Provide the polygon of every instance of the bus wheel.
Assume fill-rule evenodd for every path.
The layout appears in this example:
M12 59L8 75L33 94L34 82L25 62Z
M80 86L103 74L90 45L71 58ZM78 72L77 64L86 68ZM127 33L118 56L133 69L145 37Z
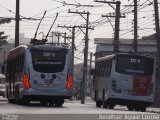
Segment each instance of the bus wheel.
M63 98L62 100L59 100L55 101L55 107L62 107L62 106L64 102Z
M55 106L55 102L53 101L49 101L49 106L52 106L50 107Z
M146 110L146 107L142 107L141 110L143 112L147 111Z
M104 101L103 108L108 108L110 106L105 102Z
M127 107L129 111L133 111L134 109L134 107L130 105L127 106Z
M30 101L23 98L21 99L19 99L19 104L24 105L26 105L30 103Z
M44 100L40 100L40 104L42 105L46 105L47 103L48 102Z
M98 100L96 102L96 107L101 107L102 105L102 101Z
M9 99L8 97L8 102L10 103L14 103L16 101L13 99Z
M140 111L140 108L139 107L135 107L135 111Z
M15 92L15 102L16 104L20 104L19 93L17 92Z
M61 102L55 102L55 107L62 107L63 103Z
M110 104L109 107L109 109L114 109L114 104Z

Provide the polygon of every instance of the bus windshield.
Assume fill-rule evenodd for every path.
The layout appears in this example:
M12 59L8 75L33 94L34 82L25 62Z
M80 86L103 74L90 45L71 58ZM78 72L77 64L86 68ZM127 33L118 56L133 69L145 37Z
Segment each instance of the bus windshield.
M38 72L51 73L61 72L64 68L66 59L66 54L67 50L62 49L56 50L52 51L54 50L43 50L35 49L31 49L32 61L34 70Z
M139 56L133 55L118 55L117 57L116 68L116 72L126 74L132 74L147 75L149 76L153 74L154 59L152 58Z

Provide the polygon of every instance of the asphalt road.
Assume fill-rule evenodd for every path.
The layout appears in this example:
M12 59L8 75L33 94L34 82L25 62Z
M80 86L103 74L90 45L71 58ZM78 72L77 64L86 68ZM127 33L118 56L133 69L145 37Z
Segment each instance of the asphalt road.
M77 101L65 101L63 107L58 107L44 106L40 104L37 102L33 102L28 105L23 106L25 105L10 104L6 99L0 98L0 120L2 119L3 120L97 120L104 119L104 120L108 119L115 120L113 119L133 120L137 120L141 119L144 120L160 119L160 114L155 113L145 112L128 111L126 108L127 107L116 106L115 109L111 109L99 108L96 107L94 102L91 100L86 100L86 103L84 104L80 104L80 101L76 100Z

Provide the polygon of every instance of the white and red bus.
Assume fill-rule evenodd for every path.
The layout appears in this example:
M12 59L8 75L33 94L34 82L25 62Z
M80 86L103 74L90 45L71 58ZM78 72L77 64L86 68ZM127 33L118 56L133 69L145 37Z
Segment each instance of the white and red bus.
M152 104L154 100L155 78L156 80L156 62L154 58L150 57L132 54L124 54L120 53L122 54L117 54L109 55L99 58L96 59L95 68L93 78L92 93L92 97L96 102L96 106L101 108L102 104L104 108L108 108L113 109L115 105L119 104L120 105L126 105L129 110L143 111L147 110L145 109Z
M45 44L41 45L22 45L15 48L9 51L9 54L4 64L5 68L6 79L7 85L7 97L9 102L14 102L24 104L30 103L28 102L33 101L40 101L40 103L45 104L49 103L51 105L58 106L62 106L63 102L64 104L64 99L68 99L71 97L72 93L72 82L73 84L72 75L72 52L70 48L68 48L61 46L56 46L48 44Z

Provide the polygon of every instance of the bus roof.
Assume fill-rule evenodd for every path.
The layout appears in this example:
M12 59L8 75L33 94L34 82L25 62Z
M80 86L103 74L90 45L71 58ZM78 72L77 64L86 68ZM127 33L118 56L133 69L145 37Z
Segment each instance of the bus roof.
M18 55L23 54L24 50L28 47L25 45L21 45L17 47L10 50L8 55L7 60L13 59L14 58Z
M33 45L29 44L31 45L21 45L17 47L10 50L7 58L7 61L13 59L17 56L23 54L26 48L27 50L27 48L30 49L35 49L33 48L37 49L50 50L54 50L63 49L70 50L70 48L63 46L57 46L50 44L37 45Z
M31 45L27 46L30 48L28 49L35 49L33 48L37 49L35 48L40 49L48 50L52 50L57 49L55 50L60 49L64 49L69 50L70 48L62 46L57 46L49 44L44 44L42 45Z

